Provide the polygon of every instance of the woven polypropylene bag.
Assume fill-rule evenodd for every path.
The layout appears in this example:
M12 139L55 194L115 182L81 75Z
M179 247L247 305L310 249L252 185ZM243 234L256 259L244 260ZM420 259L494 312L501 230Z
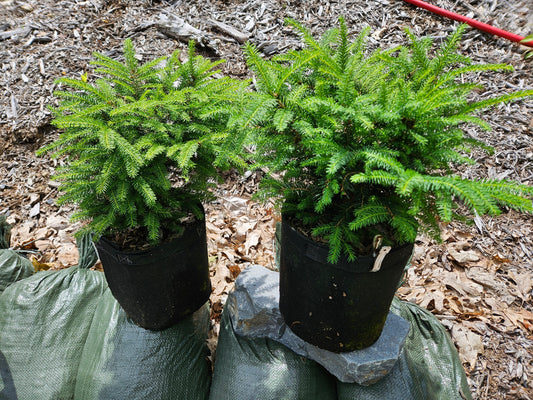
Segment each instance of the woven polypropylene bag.
M414 304L395 299L391 308L392 312L406 319L412 325L400 358L390 374L373 385L369 386L339 383L338 388L339 400L396 400L400 399L419 400L458 400L471 399L471 395L464 370L457 352L445 329L435 316Z
M11 235L11 226L7 224L5 215L0 215L0 294L10 285L15 282L30 276L34 273L34 269L32 263L26 258L15 251L9 248Z
M210 374L207 359L206 339L209 326L209 309L207 304L191 315L170 328L160 331L152 331L144 329L132 323L108 290L99 302L88 339L81 355L81 360L76 383L75 399L84 400L149 400L206 400L209 394Z
M3 293L6 288L13 283L30 276L35 272L32 264L29 260L13 250L9 249L0 249L0 294Z
M10 285L0 296L0 400L55 400L72 399L80 358L89 330L96 307L97 300L107 286L103 273L87 269L96 262L96 256L88 236L79 245L80 265L59 271L49 271L41 272Z
M307 359L296 354L283 345L268 338L245 338L234 333L228 309L224 309L217 349L213 380L209 400L331 400L336 399L335 379L314 361Z

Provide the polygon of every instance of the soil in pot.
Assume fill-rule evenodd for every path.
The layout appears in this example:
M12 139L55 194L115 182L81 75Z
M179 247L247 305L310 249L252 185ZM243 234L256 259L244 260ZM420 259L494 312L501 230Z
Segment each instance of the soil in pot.
M385 256L378 272L370 272L374 265L375 257L371 256L358 257L353 263L343 258L333 265L327 261L328 247L302 235L283 218L282 222L280 262L280 310L286 323L295 334L304 340L320 348L335 352L347 352L369 347L379 338L386 320L392 300L404 270L412 254L413 243L394 248Z
M124 250L111 241L103 237L95 244L112 294L132 321L144 328L154 330L163 330L173 325L205 304L211 294L205 224L205 220L197 220L184 225L184 233L165 243L142 250Z

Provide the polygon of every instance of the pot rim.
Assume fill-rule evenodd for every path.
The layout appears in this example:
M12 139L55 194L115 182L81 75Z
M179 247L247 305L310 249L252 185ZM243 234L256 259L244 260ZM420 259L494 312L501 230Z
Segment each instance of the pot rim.
M188 251L190 247L196 243L199 237L204 237L206 233L205 219L201 220L197 220L192 223L186 225L183 234L174 238L167 242L156 244L142 250L123 250L112 241L102 236L99 240L93 243L100 258L100 252L103 252L110 256L131 267L137 266L142 267L150 263L152 258L156 256L162 259L166 259L170 257L175 257ZM175 245L179 241L179 246Z
M282 232L284 231L283 227L290 230L297 242L302 243L306 248L305 255L315 261L325 264L325 266L332 268L341 269L347 272L364 273L369 273L376 274L376 272L370 272L370 270L355 270L354 268L355 264L372 266L376 258L371 255L359 256L353 261L349 261L345 255L341 254L339 261L333 264L328 261L329 250L329 246L323 243L316 241L300 232L286 219L282 218ZM412 254L414 251L414 242L393 247L389 253L384 257L387 258L394 257L398 252L402 252L409 248ZM283 250L283 246L281 246L282 252Z

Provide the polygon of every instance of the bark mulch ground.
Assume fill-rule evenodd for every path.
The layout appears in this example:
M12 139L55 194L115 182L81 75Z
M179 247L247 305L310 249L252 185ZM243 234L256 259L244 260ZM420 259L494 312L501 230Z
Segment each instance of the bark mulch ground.
M373 28L369 45L387 48L405 42L404 28L409 28L418 36L432 36L438 44L457 24L414 7L400 0L335 1L271 0L138 1L114 0L2 0L0 4L0 213L8 213L13 227L13 247L27 250L37 269L57 269L76 264L77 256L73 234L79 226L67 222L72 206L57 207L57 185L50 178L55 166L62 162L35 157L35 149L57 137L57 133L49 124L51 117L46 105L57 104L53 95L55 78L93 72L88 64L94 51L120 58L123 40L130 37L144 60L168 54L176 48L185 49L187 37L193 37L205 47L199 48L203 55L214 59L224 58L223 72L241 78L250 76L241 49L243 41L250 40L259 46L267 56L300 46L299 38L284 25L284 18L298 19L318 35L336 24L339 15L345 15L350 31L357 32L367 25ZM455 223L443 227L443 242L439 244L421 236L405 285L399 291L400 297L418 303L432 311L448 329L460 353L475 399L533 399L533 216L507 212L496 218L478 218L473 226ZM249 170L244 176L231 173L217 191L218 200L207 206L207 223L214 290L212 298L213 328L210 342L215 348L219 313L238 273L252 263L273 265L273 239L277 213L270 207L251 200L261 176ZM494 154L475 153L471 155L480 164L457 171L466 177L514 179L531 185L533 181L533 99L500 106L483 115L493 128L489 133L469 127L469 133L494 147ZM460 51L477 62L509 63L516 69L509 73L483 73L470 78L486 87L478 96L492 96L515 90L532 88L533 62L524 59L525 48L496 37L471 29L464 36ZM533 32L532 0L432 0L434 4L524 36Z

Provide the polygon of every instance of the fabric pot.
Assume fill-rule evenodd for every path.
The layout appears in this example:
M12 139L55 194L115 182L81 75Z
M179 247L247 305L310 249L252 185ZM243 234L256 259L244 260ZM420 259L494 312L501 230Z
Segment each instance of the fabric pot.
M153 330L162 330L168 328L200 308L209 298L211 291L205 224L205 220L199 220L187 225L181 236L169 242L141 251L123 251L110 241L103 237L95 244L100 258L109 287L113 295L131 320L143 328Z
M378 272L371 272L375 259L371 256L359 257L352 263L343 258L336 264L327 263L328 247L303 236L283 218L281 232L280 273L280 311L286 323L294 333L307 342L332 352L346 352L369 347L380 337L391 303L405 267L412 255L413 243L392 249L385 257Z
M473 400L463 366L457 350L446 329L432 313L412 303L394 298L391 307L391 312L402 317L410 323L411 327L403 349L397 362L390 373L382 379L369 386L362 386L355 383L337 383L338 396L336 400L396 400L400 399L421 400Z

